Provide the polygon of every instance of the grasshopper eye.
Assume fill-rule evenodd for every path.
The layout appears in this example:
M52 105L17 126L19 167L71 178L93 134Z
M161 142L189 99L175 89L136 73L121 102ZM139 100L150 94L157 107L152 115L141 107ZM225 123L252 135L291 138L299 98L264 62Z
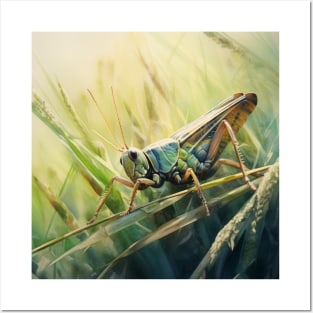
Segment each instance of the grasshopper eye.
M128 153L130 159L134 161L135 160L137 159L137 151L132 149L130 149Z
M122 162L122 157L120 157L120 164L123 165Z

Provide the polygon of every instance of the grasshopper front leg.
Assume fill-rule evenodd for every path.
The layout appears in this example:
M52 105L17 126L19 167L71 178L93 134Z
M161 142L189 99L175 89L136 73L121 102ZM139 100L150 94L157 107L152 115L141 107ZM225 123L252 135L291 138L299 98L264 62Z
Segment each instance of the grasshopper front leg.
M150 186L156 185L154 184L156 183L152 180L145 178L139 178L134 185L133 183L133 189L130 202L129 207L127 211L123 213L121 213L121 216L124 216L128 214L132 211L133 207L133 203L137 192L141 185Z
M92 224L97 218L100 212L102 207L106 201L110 194L112 190L114 181L116 181L128 187L133 188L133 189L129 206L127 211L126 212L121 214L121 216L127 215L128 214L132 211L133 205L134 200L137 192L141 185L151 186L155 184L156 183L152 180L145 178L141 178L136 181L136 183L134 183L124 178L117 176L116 176L111 179L107 192L103 195L101 200L98 205L93 216L87 223L87 225Z
M121 177L117 176L116 176L112 178L109 184L109 187L107 191L102 195L101 200L98 205L93 216L87 223L87 225L92 224L97 218L100 212L102 207L106 201L110 194L112 190L114 181L117 181L126 186L131 188L135 185L131 182Z

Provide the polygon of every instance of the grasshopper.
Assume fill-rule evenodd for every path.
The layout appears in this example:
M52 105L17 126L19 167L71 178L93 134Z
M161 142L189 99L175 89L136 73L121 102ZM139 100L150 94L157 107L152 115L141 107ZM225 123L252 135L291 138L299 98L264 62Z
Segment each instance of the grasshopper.
M193 182L207 214L211 214L201 188L199 180L204 180L214 175L220 165L224 164L238 168L242 171L244 181L253 190L257 189L249 180L244 163L235 134L243 125L257 105L257 96L253 93L237 93L221 102L211 110L192 122L181 128L168 138L159 141L148 146L141 150L134 147L128 147L125 143L123 132L119 119L118 120L125 146L121 150L120 162L130 180L117 176L112 178L107 191L100 202L93 216L88 224L94 223L104 203L109 196L115 181L128 187L133 188L128 209L122 216L132 212L134 201L137 191L150 187L159 188L166 181L179 185ZM232 142L238 162L226 159L219 159L228 142ZM116 108L114 96L112 91L114 103Z

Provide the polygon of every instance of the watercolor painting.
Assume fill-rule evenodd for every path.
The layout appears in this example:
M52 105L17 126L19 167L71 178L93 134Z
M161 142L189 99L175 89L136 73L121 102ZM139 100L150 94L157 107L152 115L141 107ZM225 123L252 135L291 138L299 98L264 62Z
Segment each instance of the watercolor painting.
M32 279L197 279L279 279L279 32L246 32L242 33L190 32L181 33L145 32L125 33L33 32L32 40Z

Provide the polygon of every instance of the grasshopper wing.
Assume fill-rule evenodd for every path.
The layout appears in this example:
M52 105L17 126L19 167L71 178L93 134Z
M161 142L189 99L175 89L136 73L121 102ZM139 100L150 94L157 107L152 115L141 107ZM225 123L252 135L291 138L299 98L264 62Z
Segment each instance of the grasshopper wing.
M190 153L196 148L205 140L210 140L213 136L218 126L222 120L227 120L235 133L240 129L256 106L257 104L257 97L254 93L249 93L245 95L241 93L237 93L221 102L215 107L194 121L188 124L177 131L169 137L179 141L181 147L182 147ZM218 154L222 152L229 140L228 135L225 135L220 145L220 150Z

